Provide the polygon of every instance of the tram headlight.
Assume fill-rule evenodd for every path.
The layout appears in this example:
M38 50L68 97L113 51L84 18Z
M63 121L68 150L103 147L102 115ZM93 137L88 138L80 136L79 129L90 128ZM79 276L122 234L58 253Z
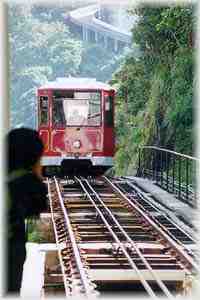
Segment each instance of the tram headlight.
M73 147L79 149L81 147L81 143L80 140L77 140L73 142Z

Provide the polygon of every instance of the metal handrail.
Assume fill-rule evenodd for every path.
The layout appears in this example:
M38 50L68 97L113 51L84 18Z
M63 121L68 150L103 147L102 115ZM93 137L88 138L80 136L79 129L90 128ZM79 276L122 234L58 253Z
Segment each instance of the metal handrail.
M179 156L190 159L195 160L199 162L200 162L200 159L199 159L195 157L183 154L167 149L154 146L142 146L138 148L143 149L153 149L162 151L174 154L178 156Z
M196 176L195 176L197 164L200 162L200 159L192 156L183 154L167 149L154 146L140 146L139 149L139 155L137 175L135 176L142 177L146 177L153 180L154 182L162 188L172 193L180 200L184 202L193 207L197 207L196 198L196 194L195 190L196 184L195 180Z

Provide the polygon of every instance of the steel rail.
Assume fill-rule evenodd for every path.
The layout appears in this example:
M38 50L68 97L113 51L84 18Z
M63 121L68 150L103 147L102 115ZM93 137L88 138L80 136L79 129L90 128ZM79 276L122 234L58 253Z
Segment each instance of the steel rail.
M185 252L180 247L180 245L179 245L168 235L150 218L144 213L142 209L141 209L137 206L115 185L105 176L102 177L112 186L114 190L124 198L130 205L133 208L142 215L153 228L155 228L158 233L165 238L168 243L172 246L179 255L193 267L196 271L197 272L199 271L199 267L197 263L195 263L193 259ZM192 273L187 269L188 273Z
M174 299L173 295L170 292L166 286L160 279L154 271L151 266L141 252L134 241L132 240L115 217L111 211L92 187L89 183L88 180L85 179L85 181L91 190L102 205L106 210L114 222L115 223L126 238L127 240L135 250L138 255L143 262L146 267L150 272L156 281L159 286L167 297L171 299Z
M54 217L53 203L51 194L50 187L49 179L47 177L48 194L48 198L49 198L51 214L52 218L51 217L52 221L55 235L56 242L58 253L60 263L63 279L65 291L66 296L70 296L71 294L70 284L68 282L68 278L67 280L66 275L62 259L61 248L60 250L58 235L55 222ZM67 239L66 242L67 244Z
M58 182L55 176L54 179L58 195L58 197L64 216L64 218L69 236L74 254L74 256L77 268L79 272L81 281L85 291L85 295L88 297L93 295L93 290L92 283L88 282L89 280L86 274L83 264L81 260L79 249L77 244L69 218L65 207L63 201Z
M134 189L139 196L140 197L152 207L156 210L159 211L159 209L152 203L150 201L143 191L141 191L138 187L134 186L131 182L126 179L125 182ZM191 240L195 243L197 242L186 232L177 224L166 215L165 218L169 221L174 225L184 234ZM178 240L179 243L183 246L187 248L187 245L183 245L183 243Z
M130 181L125 178L125 181L122 180L122 183L126 182L124 183L128 184L131 187L138 197L139 197L143 200L150 206L156 210L157 212L161 212L160 211L153 203L152 204L148 196L139 188L133 185ZM168 228L161 224L159 224L159 221L155 220L155 222L157 222L162 229L163 226L163 230L167 231L168 233L172 238L174 240L190 253L191 255L195 256L195 255L191 250L189 246L181 241L177 238L172 236L172 234ZM176 223L166 215L165 216L166 220L170 222L173 225L182 233L195 244L196 242L193 238ZM129 192L125 191L123 187L120 187L121 190L125 193L130 194ZM134 197L131 195L129 195L130 198ZM154 218L154 216L150 216L153 218ZM134 198L133 201L136 201ZM119 184L121 183L117 183L117 185ZM144 209L145 211L145 208L141 208Z
M95 202L92 198L90 194L84 185L82 181L82 180L77 177L75 177L76 179L79 183L83 190L90 200L94 206L96 210L99 214L104 223L114 239L119 246L122 250L132 268L135 270L139 277L145 289L149 295L155 299L159 299L158 298L153 290L147 281L142 275L140 270L139 270L122 243L114 232L104 216L101 211L98 207Z

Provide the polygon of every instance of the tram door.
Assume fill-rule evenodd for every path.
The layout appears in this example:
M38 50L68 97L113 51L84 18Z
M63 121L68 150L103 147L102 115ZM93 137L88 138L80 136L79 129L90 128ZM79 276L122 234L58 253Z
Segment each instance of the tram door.
M38 126L39 134L43 142L45 147L45 151L43 152L48 152L49 148L49 144L50 138L49 139L50 131L49 133L50 128L49 125L50 127L49 104L49 95L39 95L38 98Z

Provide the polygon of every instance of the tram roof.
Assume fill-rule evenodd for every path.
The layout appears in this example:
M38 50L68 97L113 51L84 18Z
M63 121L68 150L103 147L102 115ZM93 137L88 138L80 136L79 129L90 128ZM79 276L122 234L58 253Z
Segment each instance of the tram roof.
M92 89L90 90L97 89L102 89L109 90L113 89L111 86L105 83L97 81L96 80L95 78L78 78L71 77L67 78L58 78L54 81L49 82L38 88L41 89L82 89L87 90Z

